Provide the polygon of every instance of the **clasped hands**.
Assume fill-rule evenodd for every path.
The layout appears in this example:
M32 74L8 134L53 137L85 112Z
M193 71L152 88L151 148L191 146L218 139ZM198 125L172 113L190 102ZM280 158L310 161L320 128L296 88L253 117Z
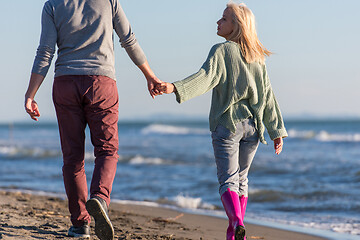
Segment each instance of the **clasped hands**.
M170 94L176 91L174 84L166 82L163 82L155 84L153 90L154 96L161 95L165 93L166 94Z

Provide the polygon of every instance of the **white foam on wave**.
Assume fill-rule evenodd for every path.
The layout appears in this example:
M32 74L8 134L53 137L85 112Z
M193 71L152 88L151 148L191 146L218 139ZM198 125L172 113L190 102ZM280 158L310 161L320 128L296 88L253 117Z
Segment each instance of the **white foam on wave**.
M307 130L301 131L292 129L291 128L288 132L289 137L292 138L293 138L310 139L315 137L316 133L315 132L310 130L306 131Z
M176 205L182 208L191 209L200 209L215 210L215 206L211 204L205 203L203 202L201 198L195 198L187 196L181 194L179 195L178 195L173 199Z
M193 128L174 126L170 125L156 124L152 124L142 129L141 133L145 135L152 134L161 134L180 135L197 134L201 135L210 133L207 129L199 128Z
M149 158L138 155L136 155L136 156L130 159L129 163L134 165L141 164L156 165L160 165L165 163L165 160L160 158Z
M340 223L336 224L331 224L331 229L334 231L339 233L343 233L355 235L360 235L360 224L358 223ZM359 237L360 239L360 236Z
M299 131L301 130L290 129L288 132L290 138L307 139L314 139L320 142L360 142L360 133L330 133L326 131L322 131L316 132L311 130L307 130Z
M347 237L350 237L345 239L353 239L353 236L358 236L359 238L360 232L360 224L358 223L346 223L338 222L340 223L328 222L306 222L308 223L301 222L295 221L297 222L289 221L285 221L285 224L301 226L301 227L329 231L336 233L343 234L347 234L351 235ZM340 239L344 239L346 238L342 238Z
M3 155L12 155L16 153L17 151L16 147L14 146L0 146L0 154Z
M85 161L94 161L95 159L94 153L90 151L86 151L85 154L84 159L85 157Z
M134 156L130 158L128 157L119 155L119 161L122 162L128 162L129 164L136 165L146 164L149 165L159 165L166 164L167 162L167 161L161 158L156 158L146 157L139 155ZM85 152L85 161L93 162L95 159L94 153L90 151L86 151L88 152Z
M329 133L326 131L321 131L316 135L316 139L319 141L324 142L360 142L360 133L348 134L344 133L332 134L334 133Z

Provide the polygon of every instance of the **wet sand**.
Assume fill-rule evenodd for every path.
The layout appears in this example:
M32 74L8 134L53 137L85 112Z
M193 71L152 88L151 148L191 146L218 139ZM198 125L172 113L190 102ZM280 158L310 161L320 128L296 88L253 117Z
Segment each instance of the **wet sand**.
M221 218L185 213L165 208L143 206L115 203L110 204L109 214L115 229L115 239L128 240L132 239L167 240L186 240L190 239L207 240L224 240L227 226L227 221ZM66 201L57 197L33 195L20 192L14 192L0 191L0 239L12 239L16 240L39 239L74 239L67 236L67 231L71 224ZM324 238L312 236L304 234L249 224L246 224L247 240L257 239L274 240L319 240ZM94 221L91 225L92 239L97 239L94 233Z

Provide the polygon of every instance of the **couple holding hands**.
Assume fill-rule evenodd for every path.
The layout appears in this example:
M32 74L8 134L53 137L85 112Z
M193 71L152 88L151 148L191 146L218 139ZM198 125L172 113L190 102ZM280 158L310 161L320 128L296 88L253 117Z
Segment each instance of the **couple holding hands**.
M283 145L283 139L287 134L278 104L273 93L265 64L265 57L271 54L261 43L257 36L254 16L249 8L244 4L228 3L217 25L217 34L226 40L212 47L206 60L199 71L180 81L169 83L162 82L154 75L123 11L118 0L48 0L44 6L42 14L42 26L40 42L34 62L28 88L25 97L25 109L32 119L38 120L40 113L34 98L47 73L57 46L58 56L55 65L55 76L53 86L53 100L58 121L63 157L63 175L72 225L68 232L68 236L89 238L91 215L95 220L95 232L99 239L114 239L114 230L108 215L110 196L118 159L118 93L115 79L113 37L114 30L119 37L121 45L146 78L151 96L174 93L177 101L181 103L212 90L212 100L209 118L209 122L217 170L220 197L229 220L226 236L227 240L246 240L244 220L248 196L248 174L251 164L260 142L266 143L264 136L265 128L274 144L275 153L280 155ZM94 147L95 163L90 188L90 197L88 201L88 190L84 167L85 126L89 125L91 140Z

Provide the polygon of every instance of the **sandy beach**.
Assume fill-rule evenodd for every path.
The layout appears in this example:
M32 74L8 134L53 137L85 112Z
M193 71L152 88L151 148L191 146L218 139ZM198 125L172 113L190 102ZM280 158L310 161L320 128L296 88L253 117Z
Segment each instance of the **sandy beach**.
M116 203L111 203L109 214L114 226L116 239L126 240L135 239L183 240L188 239L217 240L221 240L225 239L225 232L227 225L227 221L221 218L190 214L164 208L142 206ZM67 231L70 226L69 214L67 208L67 202L62 199L56 197L33 195L20 192L12 192L0 191L0 239L73 239L67 236ZM324 238L317 237L304 234L270 228L256 225L246 224L247 234L247 239L286 240L319 240ZM94 224L92 221L91 226L92 235L94 233ZM95 235L91 239L97 239Z

